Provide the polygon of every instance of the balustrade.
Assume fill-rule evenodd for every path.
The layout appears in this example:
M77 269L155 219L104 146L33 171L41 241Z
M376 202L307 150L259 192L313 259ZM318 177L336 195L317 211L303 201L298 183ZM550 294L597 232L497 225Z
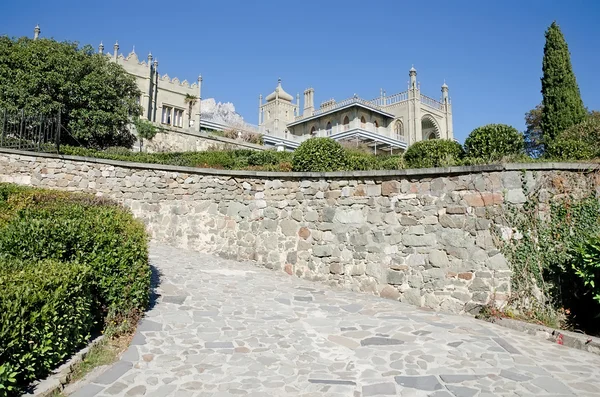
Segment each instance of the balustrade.
M428 97L424 95L420 95L420 102L425 105L433 108L439 110L443 110L444 108L444 104L432 98Z

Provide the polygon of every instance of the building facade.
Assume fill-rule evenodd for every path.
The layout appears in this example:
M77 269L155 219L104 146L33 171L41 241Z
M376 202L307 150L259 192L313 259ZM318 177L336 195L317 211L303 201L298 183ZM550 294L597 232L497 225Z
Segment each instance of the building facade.
M362 142L372 147L374 151L385 151L404 150L412 143L423 140L440 138L453 140L452 111L448 87L445 83L441 86L441 99L437 100L422 94L417 79L417 71L412 67L409 72L410 80L408 90L388 97L382 89L379 97L371 100L362 99L356 95L340 102L331 99L322 103L318 109L314 106L314 89L310 88L304 91L303 108L301 115L299 94L294 104L292 96L283 90L280 80L274 92L268 95L264 104L261 95L259 99L259 129L270 142L280 140L284 146L296 146L295 142L299 142L312 136L329 137L341 141Z
M108 57L114 62L123 67L125 71L134 77L139 88L142 93L138 101L143 109L142 116L150 121L178 128L187 129L199 124L201 108L201 91L202 77L199 76L197 82L190 83L186 80L181 81L176 77L171 79L167 74L161 76L158 69L158 61L149 53L146 60L140 60L134 50L126 56L118 53L119 47L118 42L113 45L113 54L105 54L103 43L99 45L98 52Z
M430 139L453 139L452 110L448 87L445 83L441 86L441 100L422 95L417 78L417 72L413 66L409 72L409 85L406 91L389 96L382 89L378 98L366 100L356 95L340 102L331 99L321 103L318 109L314 106L315 90L311 88L305 89L301 108L299 93L296 98L284 91L280 78L274 91L263 99L260 94L258 126L247 123L240 119L232 123L202 115L202 76L192 83L160 74L157 60L150 54L144 59L140 60L134 50L126 56L120 54L118 41L113 47L113 54L105 53L103 43L99 45L98 52L123 67L125 71L134 77L141 92L139 103L143 109L143 117L155 123L192 131L236 129L240 133L249 132L262 134L265 145L274 146L281 150L294 150L303 141L312 137L329 137L338 141L364 143L376 151L403 151L414 142ZM34 40L39 37L41 30L37 25L34 30Z

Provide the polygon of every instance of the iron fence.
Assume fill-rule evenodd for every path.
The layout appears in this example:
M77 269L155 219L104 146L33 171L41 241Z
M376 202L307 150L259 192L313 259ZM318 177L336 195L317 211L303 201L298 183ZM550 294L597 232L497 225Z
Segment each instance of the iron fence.
M34 114L27 113L23 110L15 111L10 111L6 109L0 109L0 147L17 149L22 150L46 152L59 152L60 145L61 117L60 111L50 115Z

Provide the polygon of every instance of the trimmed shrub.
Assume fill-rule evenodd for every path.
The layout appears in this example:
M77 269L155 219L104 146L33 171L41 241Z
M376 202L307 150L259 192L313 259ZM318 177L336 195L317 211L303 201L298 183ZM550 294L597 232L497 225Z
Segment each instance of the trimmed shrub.
M588 160L600 156L600 116L596 115L592 115L587 117L584 121L566 130L559 134L551 141L547 143L546 156L553 159L560 160Z
M302 143L294 153L292 163L293 171L308 172L322 172L337 171L346 169L348 161L347 154L339 143L330 138L310 138Z
M77 199L69 199L58 193L49 193L46 197L43 193L35 192L29 195L19 195L18 201L29 200L31 204L18 210L0 229L0 250L5 256L27 261L35 261L50 259L65 262L75 262L89 265L93 270L94 284L97 289L98 300L105 310L112 310L117 314L127 314L133 310L142 310L147 306L150 274L147 259L147 237L143 225L133 219L130 213L115 205L105 205L83 195Z
M31 381L44 375L87 340L94 324L97 330L104 327L107 333L133 325L141 312L149 304L150 270L148 264L147 238L143 224L133 219L132 215L113 202L89 195L20 187L0 183L0 364L0 396L12 388L10 395L17 393Z
M387 156L379 158L379 162L378 169L389 170L399 170L404 168L404 160L402 156Z
M457 142L453 140L437 139L421 141L416 142L408 148L404 155L404 160L408 168L424 168L443 167L459 165L461 160L464 156L464 152L462 146Z
M358 171L371 170L378 169L379 162L378 158L371 154L353 150L346 150L347 158L347 170L352 171Z
M496 161L508 156L519 155L524 153L524 137L519 131L509 125L499 124L489 124L484 126L474 129L469 135L465 141L464 147L467 157L471 158L482 159L485 161Z
M63 263L49 260L27 263L12 259L0 258L0 347L0 395L17 395L23 387L47 374L88 340L95 321L92 275L88 266L75 263Z
M274 165L279 163L279 159L276 154L272 151L255 151L250 154L247 161L248 165L255 166Z

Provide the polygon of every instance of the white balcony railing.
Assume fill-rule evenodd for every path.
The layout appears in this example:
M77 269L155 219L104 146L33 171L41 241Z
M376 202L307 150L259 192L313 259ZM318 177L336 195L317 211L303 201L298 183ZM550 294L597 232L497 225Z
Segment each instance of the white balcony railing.
M339 133L356 129L368 132L374 133L381 136L390 138L405 142L405 137L399 136L390 130L386 127L376 126L371 123L361 123L360 120L354 120L345 125L341 124L335 125L329 130L316 130L312 136L321 137L330 137Z
M343 100L334 104L328 105L314 111L312 115L308 116L301 115L296 117L295 120L298 121L308 117L318 116L318 115L337 109L339 109L352 104L359 103L372 108L375 108L376 110L383 111L381 107L371 101L365 100L356 96Z
M424 95L420 95L420 102L425 105L433 108L437 110L444 110L444 105L443 103L432 98L428 97Z
M372 103L378 106L382 107L387 106L406 101L408 101L408 91L403 92L399 93L389 96L384 96L376 98L370 101Z

